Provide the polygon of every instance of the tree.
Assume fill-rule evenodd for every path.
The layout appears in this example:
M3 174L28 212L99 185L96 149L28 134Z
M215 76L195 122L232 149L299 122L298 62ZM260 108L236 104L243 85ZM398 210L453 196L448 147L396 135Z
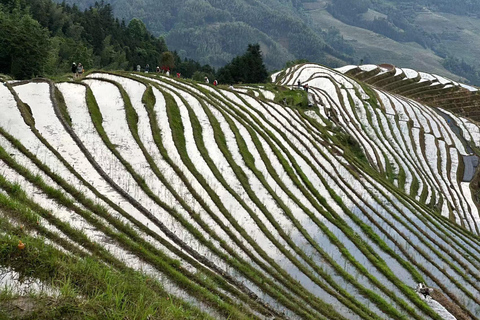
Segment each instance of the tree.
M192 77L193 80L200 82L204 82L205 78L205 77L209 79L210 83L213 83L214 75L215 74L205 72L198 70L200 71L195 71Z
M44 65L47 61L50 44L48 31L42 28L39 23L30 16L22 13L16 9L11 13L0 11L0 34L3 34L0 38L0 72L10 74L17 78L22 79L37 75L42 75Z
M162 70L173 70L175 67L175 57L173 53L169 51L165 51L167 52L163 52L161 56L160 62Z
M141 41L147 39L149 35L145 25L144 24L141 20L135 18L133 19L132 19L128 25L128 29L132 38L140 42Z
M268 77L268 73L264 64L261 50L259 44L249 44L246 53L242 56L235 57L228 65L218 70L218 80L222 83L263 83L267 81Z

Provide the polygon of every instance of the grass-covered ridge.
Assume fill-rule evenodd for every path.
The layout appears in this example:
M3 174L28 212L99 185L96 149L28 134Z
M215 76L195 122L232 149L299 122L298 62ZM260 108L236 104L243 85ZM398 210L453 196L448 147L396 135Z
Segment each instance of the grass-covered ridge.
M391 75L395 79L380 89L318 65L297 65L273 76L274 84L228 87L217 87L154 74L90 72L82 81L56 83L48 81L8 83L0 87L0 256L0 270L13 278L14 289L25 279L39 282L49 289L44 293L1 292L0 309L7 319L27 318L220 319L474 319L480 317L479 234L480 221L474 190L470 188L471 153L480 143L480 130L473 122L444 111L439 112L385 88L399 80L397 92L416 93L415 81L403 83L394 72L384 77L378 69L346 70L353 74L369 73L367 83L386 83ZM435 289L434 300L415 291L419 281ZM299 82L311 86L308 94L297 87ZM413 79L413 70L405 73Z

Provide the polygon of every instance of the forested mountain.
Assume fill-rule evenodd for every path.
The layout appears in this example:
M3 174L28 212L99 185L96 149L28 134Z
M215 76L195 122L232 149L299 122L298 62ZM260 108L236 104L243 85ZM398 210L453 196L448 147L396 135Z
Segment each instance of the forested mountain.
M348 62L381 63L386 62L441 74L452 77L464 77L472 83L480 83L478 72L473 66L480 49L480 23L475 13L479 11L480 4L475 1L463 0L454 2L442 0L423 0L419 1L403 0L388 1L382 0L269 0L265 1L253 0L214 0L142 1L110 0L115 14L128 21L133 18L141 19L155 35L163 35L170 49L177 50L179 54L216 67L222 66L244 50L249 43L260 42L268 69L281 68L288 60L303 59L332 66L339 66ZM94 4L95 0L68 0L67 3L75 3L81 8Z
M352 62L352 48L340 39L328 39L329 33L310 28L302 11L302 1L279 0L257 1L236 0L232 1L202 0L180 0L176 1L162 0L158 1L148 0L140 2L134 1L115 0L109 1L114 9L115 14L128 20L135 17L141 19L155 35L164 35L169 47L179 52L180 56L187 56L202 63L219 67L224 65L237 55L244 51L249 43L260 43L265 54L265 61L269 69L282 68L286 61L300 58L332 65L342 65L347 61ZM92 0L70 0L66 3L75 3L81 8L94 4Z
M473 83L480 84L480 74L475 66L478 50L479 38L475 34L480 26L480 20L478 16L480 12L480 1L461 0L455 2L440 0L426 0L414 1L408 0L386 1L354 0L336 0L326 5L326 10L335 18L348 25L358 27L372 31L396 42L403 43L413 43L443 59L440 63L448 70L467 79Z
M0 11L0 73L8 74L18 78L25 78L41 75L54 75L65 72L70 69L72 62L80 62L87 68L120 69L131 69L138 64L144 65L149 62L160 61L163 53L168 51L163 38L154 37L140 20L134 19L127 24L114 18L111 5L97 4L87 10L81 11L75 6L71 7L65 4L59 5L50 0L14 0L2 1Z

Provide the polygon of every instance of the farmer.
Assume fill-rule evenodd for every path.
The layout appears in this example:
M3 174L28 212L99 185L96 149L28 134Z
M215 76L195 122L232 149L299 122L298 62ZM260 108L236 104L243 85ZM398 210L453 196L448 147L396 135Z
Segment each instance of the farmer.
M84 72L84 69L82 63L78 63L76 73L77 77L81 77Z
M213 85L216 86L218 85L218 81L216 80L214 80Z
M75 62L73 62L71 67L71 71L73 74L74 78L76 78L77 67Z
M208 77L204 76L206 77L204 79L206 84L209 84L209 80Z
M430 296L430 288L429 288L423 283L418 283L417 288L417 292L418 292L423 295L426 300L427 296Z

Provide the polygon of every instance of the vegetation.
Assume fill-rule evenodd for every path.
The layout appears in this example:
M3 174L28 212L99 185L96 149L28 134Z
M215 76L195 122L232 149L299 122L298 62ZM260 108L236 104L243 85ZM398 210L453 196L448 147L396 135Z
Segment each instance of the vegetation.
M41 74L48 61L49 47L49 40L48 31L41 27L40 24L29 15L22 14L18 8L14 8L11 12L4 10L0 10L0 31L3 35L0 40L0 72L13 75L18 78L25 78Z
M330 2L327 10L335 17L348 24L367 29L401 43L415 42L427 49L433 50L439 57L444 58L443 65L448 71L465 78L473 84L480 84L475 58L471 57L466 61L464 53L455 50L449 43L459 37L455 30L445 31L438 28L419 24L416 20L419 15L427 10L464 16L472 16L472 12L479 9L479 4L467 0L457 2L453 5L447 1L439 0L409 1L374 1L364 0L360 1L348 0L340 0ZM369 11L378 13L372 18L368 16Z
M141 19L155 35L164 35L168 46L175 49L183 59L187 56L200 62L217 68L222 67L241 54L249 43L260 43L265 56L265 62L268 69L278 69L283 67L286 61L303 58L316 62L328 63L331 55L343 61L353 61L349 55L350 50L341 51L351 46L340 37L333 39L327 34L327 30L313 30L302 14L302 4L310 1L299 0L287 1L273 0L252 2L243 0L223 1L205 1L181 0L174 2L166 0L156 1L150 0L142 2L121 0L115 1L114 10L116 15L128 21L135 17ZM68 0L67 3L79 5L82 9L94 4L89 0Z
M308 94L302 89L296 90L291 90L288 88L277 86L274 88L277 92L274 100L278 103L294 108L307 108L309 104L308 98Z
M340 66L347 63L379 63L385 61L374 61L369 54L357 52L351 42L345 41L343 32L333 26L324 30L313 25L303 9L310 1L288 1L270 0L266 2L247 3L243 0L236 0L228 3L215 1L182 1L172 4L167 1L141 3L118 1L113 5L85 0L66 1L56 5L50 0L11 0L2 4L0 19L0 28L5 37L1 38L0 63L0 72L24 79L34 76L52 76L65 73L70 69L72 62L81 62L87 69L98 68L109 70L134 70L138 64L143 69L148 63L153 71L157 66L177 72L190 79L198 71L197 78L215 74L214 69L223 67L241 54L249 44L258 43L264 54L265 65L270 70L282 68L286 63L301 59L333 66ZM478 6L467 1L450 6L442 0L416 2L406 1L389 2L383 1L362 1L342 0L331 2L327 9L334 17L345 23L373 31L400 43L415 42L444 60L438 67L467 79L473 84L479 83L478 71L469 50L455 51L450 44L456 38L455 31L441 32L419 24L416 19L423 8L459 15L469 16ZM175 51L168 51L166 43Z
M152 71L159 65L163 71L169 70L181 73L185 77L192 77L196 71L216 72L209 66L203 66L191 59L181 59L177 53L168 51L164 39L152 35L141 20L133 19L127 24L114 18L111 5L101 2L81 12L75 4L72 8L64 3L56 4L50 0L36 0L30 1L17 0L4 3L0 8L0 30L5 36L0 39L0 73L9 74L18 79L23 79L39 76L51 76L62 75L71 70L72 62L82 63L85 69L124 70L136 70L136 66L140 65L142 69L149 63Z
M166 0L156 1L137 1L117 0L111 1L115 15L126 21L136 18L141 20L153 34L164 37L170 49L177 51L182 60L187 57L216 68L222 67L244 51L248 44L259 43L265 55L265 64L269 70L280 70L286 62L302 59L334 67L360 62L377 64L386 62L407 67L420 67L413 59L420 53L432 61L423 61L423 71L441 73L455 72L455 69L443 67L438 61L449 56L464 60L470 66L475 66L477 41L461 30L463 28L475 33L480 26L474 20L479 5L469 0L464 0L452 4L444 0L424 0L420 1L402 0L391 1L351 0L326 1L327 7L323 8L323 2L296 0L283 1L279 0L258 1L234 0L229 2L209 0L202 1L180 0L173 3ZM397 45L391 48L382 48L374 45L366 47L358 44L369 42L368 33L347 28L341 31L343 24L351 25L377 33L390 39ZM85 9L94 4L94 0L69 0L65 2ZM448 24L448 28L438 28L437 12ZM425 21L421 15L430 13L434 22ZM418 43L423 49L416 46L414 52L408 52L413 48L405 43ZM319 19L327 22L316 21L319 12L327 10ZM474 84L476 79L469 77L469 81ZM337 21L329 23L330 18ZM386 49L390 54L384 55Z
M21 79L35 76L54 75L70 71L72 62L82 63L85 68L126 69L132 70L138 64L143 66L147 63L161 60L161 54L168 50L163 39L153 37L146 29L145 25L139 19L134 19L127 25L114 18L111 6L107 4L98 4L82 12L76 6L70 7L65 4L57 4L48 0L40 0L28 1L16 0L2 4L0 8L0 25L2 33L6 35L2 40L0 72L10 74Z
M112 7L108 4L98 3L81 13L77 6L70 7L64 3L58 5L49 0L20 1L16 0L0 6L0 30L5 36L0 39L0 73L9 74L18 79L23 79L39 76L51 76L62 75L71 70L72 62L82 63L85 69L100 68L106 70L118 69L136 70L138 65L143 69L149 63L151 72L158 66L162 72L179 73L182 77L202 80L205 76L213 80L217 77L215 69L208 65L203 65L191 59L181 58L177 52L168 51L163 38L155 38L147 30L143 22L138 19L132 19L128 24L113 17ZM221 83L259 83L267 81L267 73L259 45L248 45L247 53L243 56L235 58L230 64L221 69L219 75Z
M61 295L57 297L45 295L38 297L31 296L24 297L4 291L0 296L0 311L3 319L104 319L108 318L153 319L212 319L207 315L202 313L163 291L161 284L155 280L135 272L125 270L119 271L107 266L99 260L88 257L81 258L66 254L51 245L45 244L42 240L28 235L24 228L13 227L6 219L2 219L2 234L0 238L1 257L3 265L7 265L18 272L27 279L33 277L49 283L54 283L56 287L60 288ZM27 246L20 254L17 245L20 238ZM20 210L16 209L11 214L20 214ZM16 202L17 208L22 206ZM5 201L4 197L0 200Z
M443 62L443 64L447 70L449 70L454 73L469 80L471 84L480 85L480 69L476 66L472 65L468 63L463 59L458 58L448 55Z
M257 45L249 45L245 54L235 58L228 64L218 70L218 80L222 83L232 84L235 83L262 83L267 82L268 74L265 66L263 62L262 53L260 49L260 45L256 44Z

